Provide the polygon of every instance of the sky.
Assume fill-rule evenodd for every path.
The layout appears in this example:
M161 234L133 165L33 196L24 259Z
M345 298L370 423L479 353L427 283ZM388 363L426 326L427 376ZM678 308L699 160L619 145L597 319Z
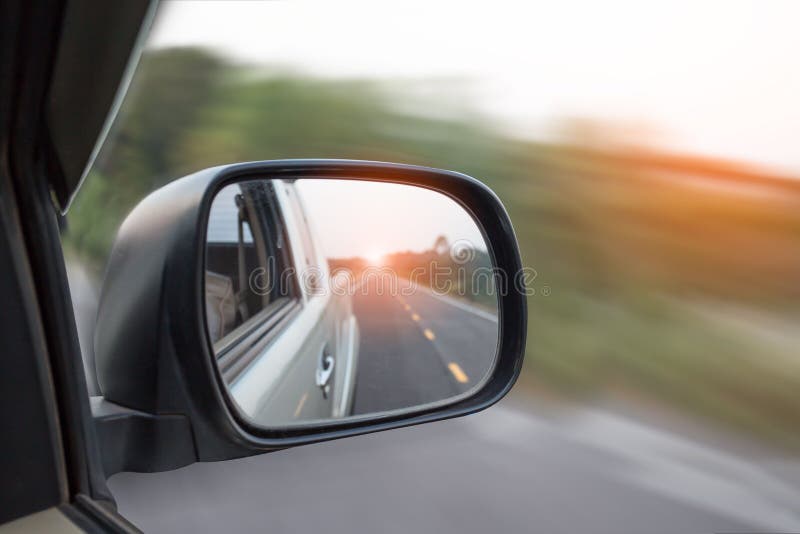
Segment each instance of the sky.
M296 181L296 186L325 255L330 258L363 257L379 265L384 254L409 250L419 252L433 248L436 238L441 235L445 236L452 248L456 243L456 251L463 246L487 251L487 247L478 227L469 214L453 200L437 192L413 186L360 181L305 179Z
M432 248L437 237L445 236L453 253L465 247L487 251L487 246L477 225L465 210L451 199L437 192L407 185L361 181L305 179L295 183L311 225L313 234L325 257L332 258L363 257L379 266L387 253L409 251L421 252ZM240 184L231 184L218 192L211 206L207 236L208 242L234 242L238 240L237 210L234 197L241 192ZM247 225L243 228L245 242L252 242L252 236Z
M800 176L800 63L797 58L800 47L800 2L724 0L645 2L639 0L492 2L440 0L392 2L339 0L332 2L183 1L163 3L150 36L148 46L201 45L210 47L240 62L282 65L319 77L354 77L422 82L436 93L437 81L449 80L450 102L475 107L516 135L540 139L556 136L560 120L573 117L600 119L633 126L639 141L670 150L725 157L752 163Z

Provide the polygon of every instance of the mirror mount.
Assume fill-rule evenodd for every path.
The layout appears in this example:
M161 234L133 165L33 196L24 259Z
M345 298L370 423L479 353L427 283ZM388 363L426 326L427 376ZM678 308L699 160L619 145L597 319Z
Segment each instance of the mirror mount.
M107 451L107 470L162 471L197 461L226 460L304 444L450 418L479 411L497 402L509 391L521 370L527 322L524 289L521 285L499 296L499 349L493 373L476 393L445 405L398 414L388 413L369 418L345 419L324 424L272 429L256 428L241 417L217 367L206 328L204 302L204 252L208 215L212 199L224 185L246 178L293 178L302 177L368 180L411 185L441 192L459 203L481 227L495 265L509 274L523 272L518 247L508 215L494 193L480 182L463 174L415 166L348 160L281 160L228 165L207 169L177 180L151 194L135 207L120 228L111 255L101 293L95 339L96 367L103 399L93 399L93 413Z

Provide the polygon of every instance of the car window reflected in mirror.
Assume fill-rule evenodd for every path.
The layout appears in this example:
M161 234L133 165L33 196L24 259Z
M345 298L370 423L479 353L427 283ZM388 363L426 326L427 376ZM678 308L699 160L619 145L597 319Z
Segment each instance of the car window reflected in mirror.
M414 186L370 181L314 179L286 180L257 179L234 183L223 187L214 198L208 217L204 281L207 330L221 377L240 413L257 425L272 428L411 410L456 401L476 391L493 370L498 346L498 294L508 282L493 266L490 250L473 218L454 200L438 192Z

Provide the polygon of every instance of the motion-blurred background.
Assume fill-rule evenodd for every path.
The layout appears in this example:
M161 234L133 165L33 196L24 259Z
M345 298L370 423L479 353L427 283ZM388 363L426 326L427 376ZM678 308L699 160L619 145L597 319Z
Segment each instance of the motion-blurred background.
M122 512L147 531L395 531L663 531L800 530L800 149L800 75L795 56L800 43L797 3L732 2L643 6L635 2L545 4L369 3L166 2L160 9L129 93L103 150L68 215L63 235L84 350L90 351L94 300L116 229L129 210L152 189L201 168L234 161L302 157L360 158L427 165L469 173L493 187L511 213L526 265L535 269L525 367L513 395L498 407L470 418L157 475L119 474L110 481Z

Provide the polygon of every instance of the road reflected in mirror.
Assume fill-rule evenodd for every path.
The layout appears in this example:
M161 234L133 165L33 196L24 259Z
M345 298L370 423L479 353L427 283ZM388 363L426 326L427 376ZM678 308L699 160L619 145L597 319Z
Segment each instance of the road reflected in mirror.
M439 192L407 185L353 180L280 180L260 179L226 185L215 196L208 217L205 270L205 298L208 335L223 382L242 414L259 426L271 428L426 408L467 397L488 378L494 365L498 343L498 294L511 283L493 266L489 249L475 221L457 202Z

